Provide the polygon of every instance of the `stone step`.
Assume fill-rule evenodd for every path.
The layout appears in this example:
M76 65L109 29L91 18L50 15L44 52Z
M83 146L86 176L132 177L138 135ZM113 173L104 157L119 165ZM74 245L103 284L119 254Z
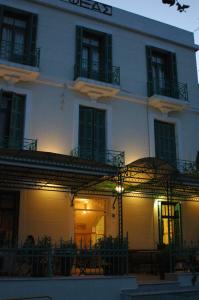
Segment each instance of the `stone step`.
M121 300L171 300L198 300L199 298L199 289L197 288L180 288L176 289L158 290L150 290L142 291L138 288L137 290L132 291L126 290L122 291L121 296Z

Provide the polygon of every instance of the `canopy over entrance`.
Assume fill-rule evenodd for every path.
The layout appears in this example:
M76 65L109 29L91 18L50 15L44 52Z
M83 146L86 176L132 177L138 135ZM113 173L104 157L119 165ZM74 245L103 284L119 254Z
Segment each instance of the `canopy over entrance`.
M66 155L37 151L18 150L4 149L0 149L0 188L35 189L65 191L75 192L89 185L94 184L103 178L104 180L111 176L116 175L118 168L88 160L84 160L79 158Z

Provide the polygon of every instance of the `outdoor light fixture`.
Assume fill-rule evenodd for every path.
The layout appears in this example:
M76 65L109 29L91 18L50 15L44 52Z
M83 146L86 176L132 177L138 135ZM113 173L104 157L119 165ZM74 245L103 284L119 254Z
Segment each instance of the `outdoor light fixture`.
M117 185L115 188L116 192L120 194L124 191L124 189L121 185Z

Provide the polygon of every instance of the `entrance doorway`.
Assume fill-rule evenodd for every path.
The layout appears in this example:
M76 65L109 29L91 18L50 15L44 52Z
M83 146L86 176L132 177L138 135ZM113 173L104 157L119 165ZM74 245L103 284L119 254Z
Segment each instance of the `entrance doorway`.
M106 200L98 199L88 199L76 198L74 207L75 211L75 241L78 246L82 245L83 246L87 246L87 248L90 244L94 245L99 239L104 237L106 229L105 227L106 219Z

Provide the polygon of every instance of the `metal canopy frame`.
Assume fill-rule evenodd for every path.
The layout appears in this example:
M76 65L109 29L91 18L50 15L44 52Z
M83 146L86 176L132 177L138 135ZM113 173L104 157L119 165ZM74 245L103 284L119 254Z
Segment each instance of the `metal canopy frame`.
M71 192L71 206L76 195L110 197L113 199L113 206L114 208L117 200L118 212L118 233L119 237L123 238L123 197L144 198L152 199L163 198L167 201L199 201L199 171L189 163L190 168L179 169L176 165L171 165L166 162L156 158L149 157L138 160L122 168L118 168L107 165L68 156L42 152L4 150L0 149L0 189L32 189L53 191L66 192ZM120 192L116 191L116 186L120 186Z

